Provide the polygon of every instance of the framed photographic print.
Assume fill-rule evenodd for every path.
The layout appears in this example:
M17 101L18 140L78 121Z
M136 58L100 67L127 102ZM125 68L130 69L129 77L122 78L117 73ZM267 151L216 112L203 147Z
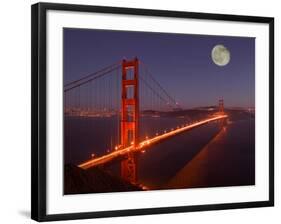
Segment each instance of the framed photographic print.
M38 221L44 221L151 214L257 207L274 205L274 69L274 18L171 11L45 3L32 5L32 218Z

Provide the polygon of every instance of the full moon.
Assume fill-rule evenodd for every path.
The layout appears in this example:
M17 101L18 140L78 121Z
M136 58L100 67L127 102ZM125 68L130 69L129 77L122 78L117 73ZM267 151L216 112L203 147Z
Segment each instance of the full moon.
M211 54L212 59L215 64L219 66L224 66L228 64L230 60L230 53L228 49L223 45L217 45L213 47Z

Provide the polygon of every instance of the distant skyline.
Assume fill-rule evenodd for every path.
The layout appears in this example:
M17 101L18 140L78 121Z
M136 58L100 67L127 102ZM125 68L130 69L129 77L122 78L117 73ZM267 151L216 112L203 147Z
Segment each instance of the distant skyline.
M129 59L137 57L147 65L153 76L180 104L184 108L188 108L213 105L217 104L218 99L223 97L226 107L255 107L255 38L251 37L240 37L218 36L182 34L118 31L64 28L64 84L80 78L85 75L98 70L124 58ZM224 45L230 52L231 58L229 63L224 66L218 66L212 61L211 54L213 47L219 44Z

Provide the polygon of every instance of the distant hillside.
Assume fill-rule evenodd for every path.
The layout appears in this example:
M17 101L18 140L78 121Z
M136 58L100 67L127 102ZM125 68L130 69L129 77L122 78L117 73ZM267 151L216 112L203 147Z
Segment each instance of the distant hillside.
M163 117L182 117L191 121L194 120L203 119L207 116L211 115L218 111L218 108L214 106L210 106L206 107L201 107L190 109L181 110L175 111L163 112L150 110L142 111L142 115L147 116L153 116L157 115ZM226 108L225 111L229 116L230 119L237 120L241 120L255 117L254 111L248 111L243 108Z
M101 169L97 167L86 170L84 170L74 165L65 165L64 180L64 194L71 194L94 193L116 192L129 191L137 191L141 190L141 188L112 175Z
M225 112L229 115L229 119L232 120L243 120L251 118L255 118L255 113L247 111L248 110L243 109L243 110L234 109L225 110L227 111Z

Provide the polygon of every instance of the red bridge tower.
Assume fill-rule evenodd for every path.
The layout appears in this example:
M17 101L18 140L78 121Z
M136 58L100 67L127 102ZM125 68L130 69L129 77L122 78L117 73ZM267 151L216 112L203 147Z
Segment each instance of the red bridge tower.
M137 58L131 61L123 60L122 63L122 96L121 125L121 147L124 148L130 145L134 145L134 147L137 147L139 142L139 81L138 66L139 62ZM125 159L121 163L121 174L122 178L131 182L132 183L136 183L137 179L137 159L135 153L128 153Z
M224 114L224 101L225 100L221 99L219 101L219 112L220 114Z

